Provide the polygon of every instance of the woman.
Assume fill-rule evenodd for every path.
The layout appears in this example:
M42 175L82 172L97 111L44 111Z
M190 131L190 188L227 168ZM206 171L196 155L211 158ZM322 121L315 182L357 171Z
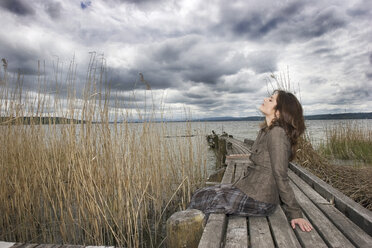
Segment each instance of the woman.
M273 213L277 205L281 203L282 207L290 221L293 230L297 224L302 231L310 232L313 228L309 222L303 218L299 205L296 200L292 189L289 184L288 173L287 175L289 161L295 157L297 141L300 135L304 132L305 128L302 107L296 97L291 93L277 89L270 97L264 99L263 103L259 109L265 116L265 120L253 145L250 159L253 163L249 166L243 176L234 185L228 184L214 186L200 189L196 191L191 200L189 208L201 209L205 214L218 213L233 214L243 216L266 216Z

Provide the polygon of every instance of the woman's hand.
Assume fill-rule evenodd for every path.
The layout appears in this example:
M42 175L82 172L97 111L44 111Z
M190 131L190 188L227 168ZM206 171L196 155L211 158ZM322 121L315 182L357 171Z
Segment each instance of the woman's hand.
M291 221L291 225L294 230L297 223L298 227L299 226L302 231L305 231L310 232L313 228L311 224L306 220L302 218L295 218L297 219L292 219Z

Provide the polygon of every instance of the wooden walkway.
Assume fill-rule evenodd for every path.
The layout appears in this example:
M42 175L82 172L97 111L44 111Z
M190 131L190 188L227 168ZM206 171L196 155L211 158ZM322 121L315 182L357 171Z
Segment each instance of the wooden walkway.
M306 219L310 221L314 228L311 232L303 232L297 227L293 230L280 205L270 217L247 217L227 216L223 214L211 214L204 229L199 245L200 248L211 247L259 247L318 247L372 247L372 213L364 208L302 168L291 162L289 173L290 183ZM221 138L226 140L218 143L226 145L226 149L218 149L226 152L226 170L221 183L234 183L243 173L247 166L253 165L248 157L228 157L232 154L249 154L248 146L242 142L227 136Z

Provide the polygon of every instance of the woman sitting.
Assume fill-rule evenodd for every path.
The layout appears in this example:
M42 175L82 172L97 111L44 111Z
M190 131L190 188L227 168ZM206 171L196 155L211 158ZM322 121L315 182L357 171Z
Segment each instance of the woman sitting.
M194 194L189 205L189 209L198 209L202 211L207 215L211 213L222 213L243 216L267 216L273 213L277 205L281 204L283 209L290 220L293 229L297 224L302 231L310 232L313 228L309 222L303 218L301 210L298 203L295 198L293 190L289 184L288 171L288 162L295 158L297 141L300 135L304 132L305 128L302 106L297 99L292 93L280 90L275 90L271 96L265 99L259 109L265 116L265 120L252 147L252 152L249 159L254 163L249 166L243 176L233 184L222 184L197 190Z

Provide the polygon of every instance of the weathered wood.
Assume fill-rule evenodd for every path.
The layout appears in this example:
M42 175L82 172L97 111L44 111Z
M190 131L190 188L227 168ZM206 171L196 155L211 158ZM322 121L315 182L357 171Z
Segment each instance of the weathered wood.
M232 182L234 176L235 170L235 164L236 164L233 160L227 159L229 160L226 160L227 165L225 173L222 179L221 184L228 184Z
M7 248L11 247L16 243L14 242L8 242L0 241L0 248Z
M113 248L116 246L87 246L84 248Z
M224 234L225 236L227 218L225 214L210 214L207 224L204 229L203 235L202 236L198 247L201 248L217 248L222 247L223 244Z
M84 248L84 246L80 245L69 245L68 244L60 246L60 248Z
M312 188L307 184L301 180L301 178L291 171L289 171L289 177L298 187L332 222L356 247L363 247L367 248L372 246L372 237L366 233L358 226L350 220L338 210L331 204L329 203Z
M205 182L205 184L207 187L210 186L214 186L220 184L220 182Z
M250 151L248 147L245 143L232 138L226 138L227 142L230 142L232 145L232 149L227 149L227 154L246 154L250 153Z
M226 234L225 248L244 248L248 247L248 236L247 221L246 217L232 216L231 215L228 219L228 224Z
M38 244L32 243L17 243L13 245L12 248L33 248L37 246L38 246Z
M326 248L328 247L319 234L316 229L314 229L309 232L303 231L298 227L296 227L294 231L295 231L297 237L302 247L307 248ZM305 219L309 221L307 217L305 215L304 218Z
M248 222L249 220L249 232L250 244L251 248L274 248L274 242L272 238L269 225L266 217L249 217Z
M209 176L207 180L207 182L221 182L222 179L226 169L226 167L224 167L220 169L210 175Z
M200 210L194 209L188 209L188 210L177 212L172 215L167 221L166 225L167 237L167 247L172 247L176 248L187 247L191 248L194 247L198 247L199 242L203 232L204 226L204 214Z
M318 209L300 189L294 184L290 182L296 197L302 209L306 214L308 218L313 226L318 232L329 247L354 247L354 246L328 218Z
M39 245L34 248L59 248L63 245L59 244L39 244ZM98 246L92 246L90 247L95 247L95 248Z
M293 230L290 226L286 217L281 207L279 205L274 212L273 214L268 217L271 228L274 241L277 247L282 248L280 247L287 248L294 247L298 248L301 247L299 242L296 237Z
M116 246L87 246L84 248L113 248Z
M353 200L334 188L323 181L305 169L293 163L288 164L292 170L297 174L305 181L309 184L321 195L325 198L329 200L334 200L336 208L342 212L346 216L362 229L368 234L372 237L372 212L364 208Z
M217 166L218 168L223 167L221 166L225 163L226 153L227 155L226 143L226 139L221 138L219 137L218 141L218 145L217 162L218 163Z

